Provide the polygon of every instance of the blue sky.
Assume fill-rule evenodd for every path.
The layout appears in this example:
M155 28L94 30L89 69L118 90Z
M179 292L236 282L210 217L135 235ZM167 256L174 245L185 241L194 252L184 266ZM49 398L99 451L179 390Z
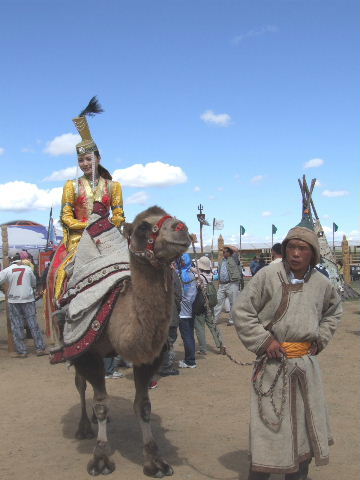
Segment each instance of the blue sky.
M72 121L93 95L97 95L106 112L90 121L92 133L102 153L104 165L124 183L125 210L128 221L147 206L158 204L187 223L192 231L197 231L197 205L201 203L210 222L214 217L225 220L223 234L228 241L237 242L240 223L246 228L245 242L267 241L271 236L271 224L277 225L279 241L299 219L301 207L297 178L305 173L309 181L315 176L319 181L313 197L324 228L329 231L334 220L339 226L339 237L344 231L350 238L360 238L358 222L359 94L359 3L351 0L251 0L116 1L3 1L0 7L2 21L0 51L1 67L0 84L2 113L0 121L0 221L27 218L46 224L51 203L58 216L61 188L76 163L74 144L76 131ZM212 235L208 226L205 230L206 242Z

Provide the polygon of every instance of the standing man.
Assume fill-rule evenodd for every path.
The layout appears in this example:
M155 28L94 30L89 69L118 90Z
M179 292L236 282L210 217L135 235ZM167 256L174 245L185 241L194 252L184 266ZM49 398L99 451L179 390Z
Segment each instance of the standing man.
M47 354L43 337L36 319L36 314L34 290L36 287L36 279L32 269L29 265L22 263L18 256L13 257L11 265L0 272L0 285L6 281L9 287L8 292L8 299L11 327L15 345L17 352L13 357L20 358L27 358L27 349L24 340L24 328L26 323L29 327L36 346L36 355L41 356Z
M275 243L272 247L271 252L273 260L270 263L270 264L279 263L282 261L282 247L281 243Z
M317 355L327 346L337 328L342 312L341 301L329 280L314 268L320 259L320 248L315 232L301 225L290 230L282 245L283 261L268 266L257 273L238 300L234 308L234 316L237 333L244 345L257 356L252 380L250 430L250 444L251 462L249 480L268 480L271 473L285 474L285 480L306 480L309 466L314 456L316 465L326 465L329 460L329 447L333 442L329 426L322 383L321 373Z
M233 325L232 315L231 311L237 295L239 293L241 278L242 280L242 266L233 255L235 251L230 247L224 245L223 252L223 258L220 262L218 267L219 271L219 286L217 294L217 304L214 309L215 324L217 323L225 302L225 299L228 298L230 303L230 316L227 325Z

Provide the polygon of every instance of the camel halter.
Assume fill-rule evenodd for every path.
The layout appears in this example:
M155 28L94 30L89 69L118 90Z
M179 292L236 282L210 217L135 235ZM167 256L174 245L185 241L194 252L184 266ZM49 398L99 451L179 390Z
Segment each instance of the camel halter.
M138 251L131 249L130 244L130 238L129 241L129 248L130 252L136 256L141 257L145 257L152 261L158 261L154 257L154 250L155 242L159 234L162 227L167 220L176 218L169 215L165 215L152 227L150 236L147 241L147 245L144 251ZM175 230L180 231L185 229L185 224L179 221Z

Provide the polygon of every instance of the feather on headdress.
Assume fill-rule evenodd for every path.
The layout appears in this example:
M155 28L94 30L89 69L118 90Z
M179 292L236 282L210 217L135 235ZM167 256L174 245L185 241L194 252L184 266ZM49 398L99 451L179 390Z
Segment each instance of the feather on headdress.
M96 96L93 96L90 101L84 110L80 113L78 117L74 118L73 121L82 139L80 143L76 145L76 150L78 155L82 155L86 153L91 153L99 150L93 139L91 134L87 120L86 116L93 116L96 114L102 113L103 109Z

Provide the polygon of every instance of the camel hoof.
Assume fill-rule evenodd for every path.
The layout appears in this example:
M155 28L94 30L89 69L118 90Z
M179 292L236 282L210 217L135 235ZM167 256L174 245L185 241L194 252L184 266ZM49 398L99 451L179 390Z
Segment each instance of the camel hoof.
M171 476L175 473L174 472L173 468L168 464L163 461L159 461L151 465L145 465L143 469L144 474L151 477L156 478L162 478L165 476Z
M108 475L114 472L115 468L115 464L116 463L108 461L110 462L107 462L102 471L102 475Z

